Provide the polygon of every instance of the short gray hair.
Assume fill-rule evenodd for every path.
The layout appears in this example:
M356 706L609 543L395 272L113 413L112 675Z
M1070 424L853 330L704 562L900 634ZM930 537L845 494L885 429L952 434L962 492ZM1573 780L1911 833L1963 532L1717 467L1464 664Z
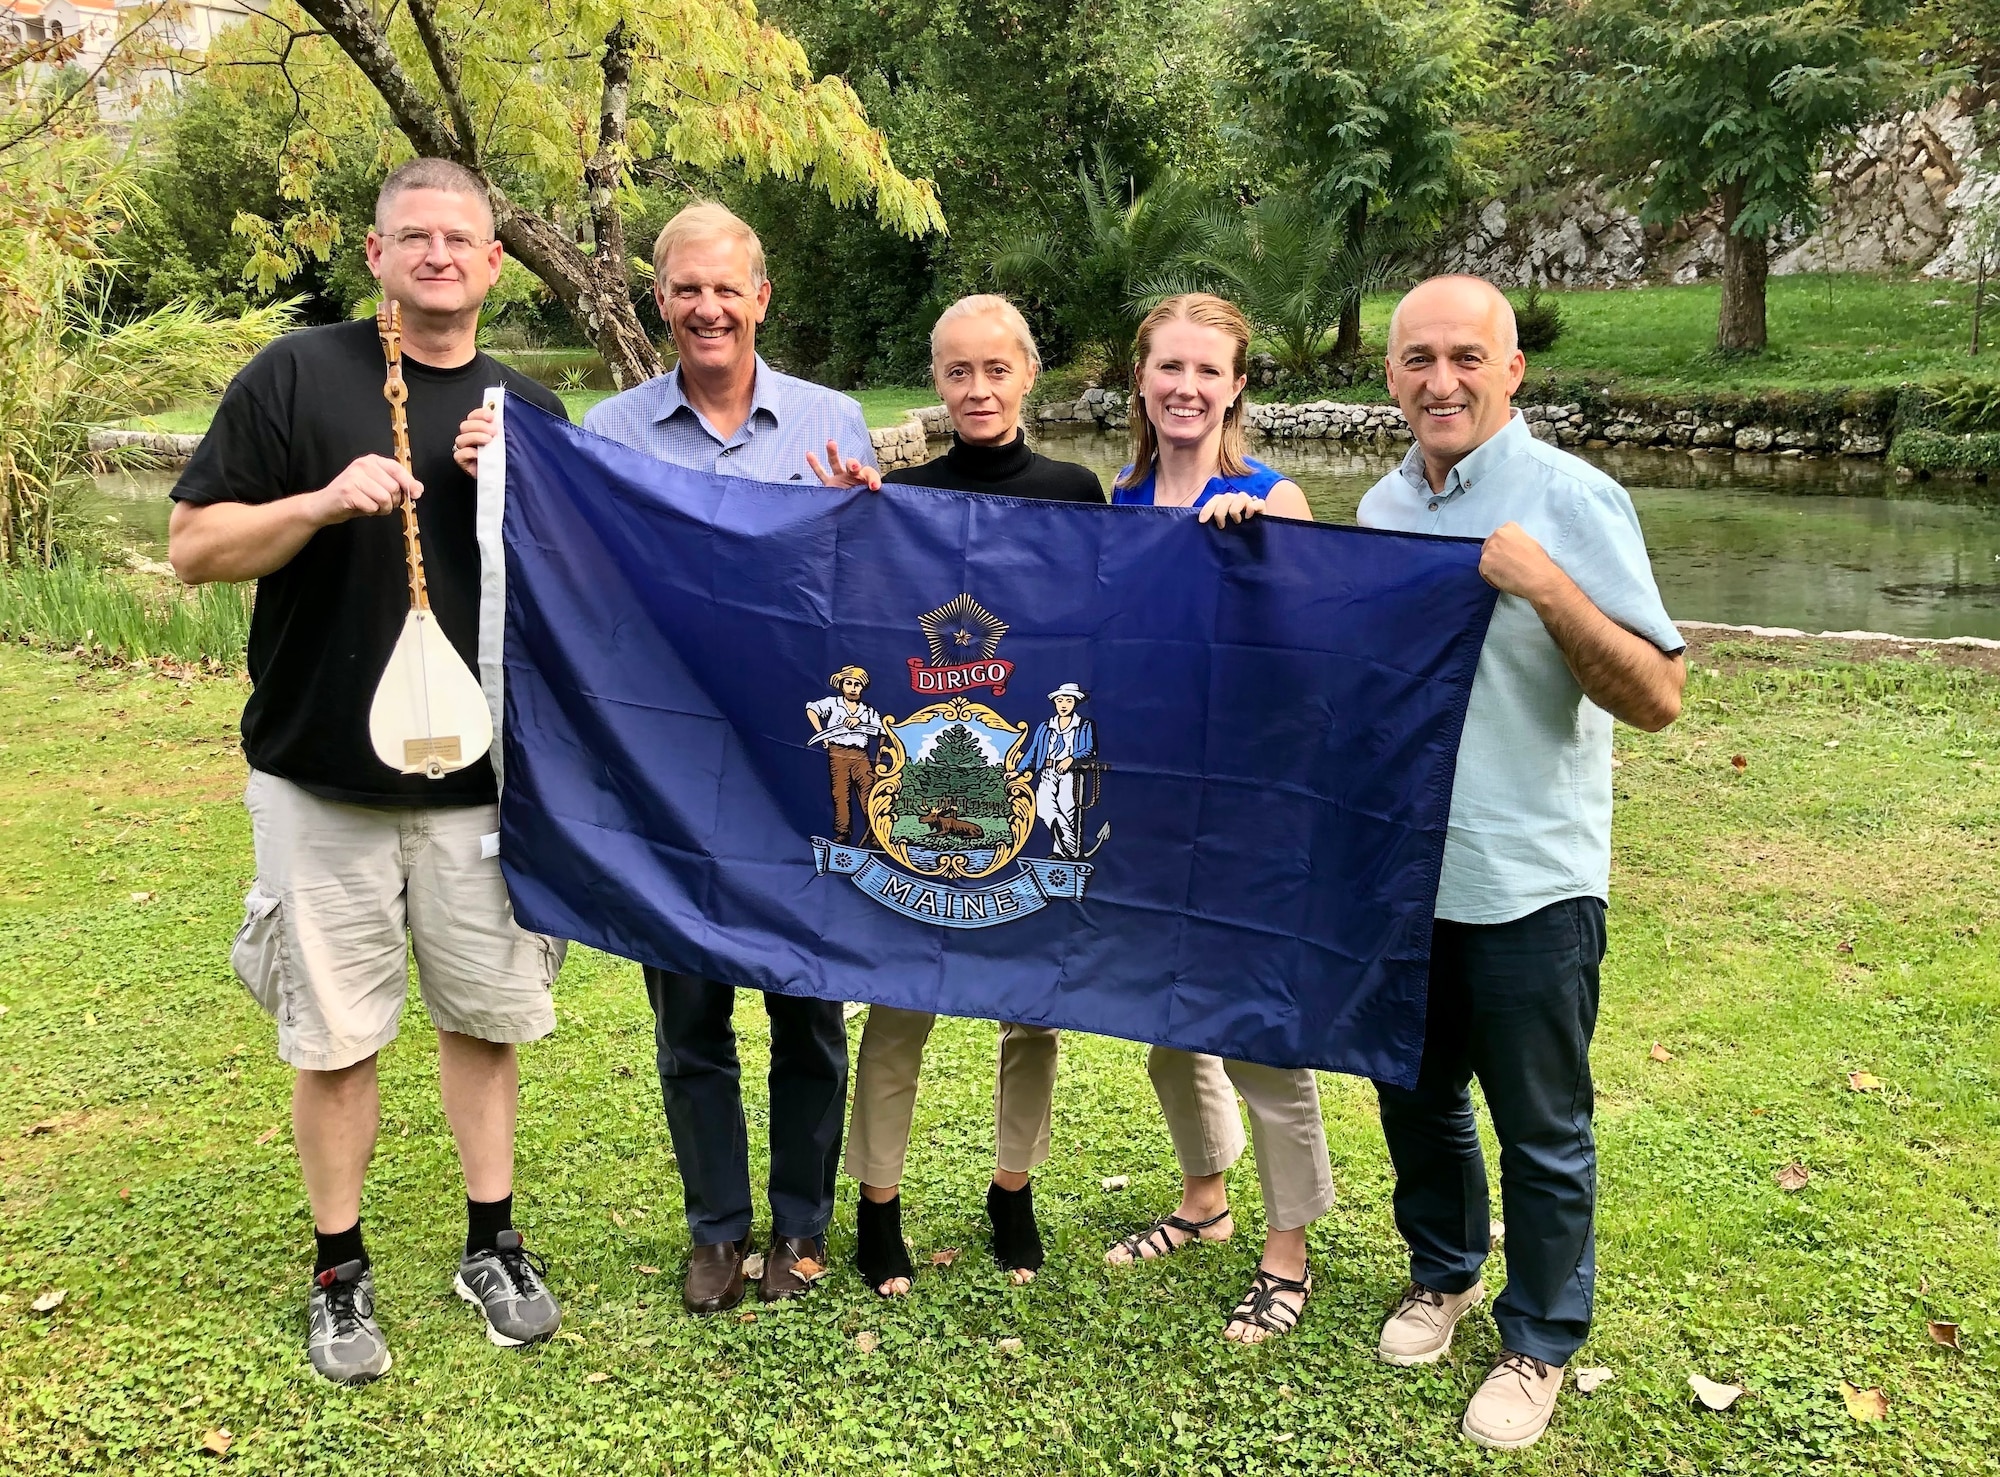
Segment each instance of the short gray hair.
M975 294L960 298L945 309L934 326L931 336L931 356L934 367L939 360L941 335L947 324L957 320L975 316L993 316L1012 332L1027 360L1031 373L1040 373L1042 363L1037 346L1025 318L1010 300L998 294Z
M415 190L432 190L469 196L477 200L487 218L489 233L493 228L493 212L490 194L485 184L476 173L452 160L430 157L420 157L405 163L390 173L379 190L375 206L375 227L378 232L387 230L387 209L396 196Z
M731 240L744 245L748 255L752 288L758 287L767 280L765 255L760 239L752 227L724 205L711 201L698 201L681 209L663 227L654 245L653 260L656 279L664 278L667 261L673 250L682 245L699 241Z

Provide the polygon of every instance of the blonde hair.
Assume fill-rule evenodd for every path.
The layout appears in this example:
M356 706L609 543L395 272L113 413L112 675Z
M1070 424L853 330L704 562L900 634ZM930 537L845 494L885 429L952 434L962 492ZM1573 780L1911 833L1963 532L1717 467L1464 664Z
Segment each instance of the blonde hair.
M934 371L940 356L940 338L947 324L967 317L988 316L996 318L1012 332L1026 359L1031 374L1038 374L1042 367L1039 351L1025 318L1010 300L998 294L975 294L962 297L947 307L935 323L931 336L931 358Z
M653 252L655 278L664 279L668 258L677 247L695 242L728 240L743 243L748 253L752 288L766 281L766 262L760 239L750 226L726 207L713 201L698 201L683 208L666 223L656 240Z
M1228 300L1206 293L1186 293L1162 300L1141 322L1134 341L1133 411L1130 415L1130 466L1118 482L1118 486L1134 486L1153 471L1158 449L1157 436L1143 400L1143 377L1155 331L1168 322L1185 321L1222 331L1235 342L1232 362L1233 376L1242 380L1247 374L1251 327L1241 310ZM1219 470L1223 476L1242 476L1250 470L1243 427L1243 398L1240 392L1224 414L1219 451Z

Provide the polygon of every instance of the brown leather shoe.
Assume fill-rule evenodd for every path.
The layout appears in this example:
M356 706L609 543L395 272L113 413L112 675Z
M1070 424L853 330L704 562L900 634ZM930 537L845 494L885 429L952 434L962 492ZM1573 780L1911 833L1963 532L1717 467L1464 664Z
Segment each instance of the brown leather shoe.
M766 1258L760 1284L760 1298L768 1303L803 1295L818 1276L822 1275L825 1265L824 1237L806 1238L774 1236ZM814 1265L801 1271L800 1262L808 1260Z
M743 1263L751 1242L747 1236L739 1241L696 1246L690 1256L683 1288L683 1305L693 1314L714 1314L736 1307L746 1294Z

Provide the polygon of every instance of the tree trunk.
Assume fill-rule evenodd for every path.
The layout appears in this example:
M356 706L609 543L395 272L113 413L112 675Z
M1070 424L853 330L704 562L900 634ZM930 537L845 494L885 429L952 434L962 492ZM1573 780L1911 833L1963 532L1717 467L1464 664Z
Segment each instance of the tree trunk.
M1721 196L1725 252L1716 348L1723 354L1753 354L1763 352L1767 345L1766 294L1769 264L1768 237L1738 233L1734 228L1742 210L1744 187L1739 179L1726 184Z
M1358 357L1361 351L1361 290L1358 282L1343 300L1332 357L1338 362L1347 363ZM1353 203L1348 213L1347 234L1348 245L1358 257L1366 230L1368 217L1368 204L1365 197Z
M367 0L300 0L300 7L335 41L386 103L397 125L420 155L451 159L476 173L487 187L494 208L496 231L506 248L555 293L601 354L619 389L658 375L664 366L634 312L625 280L622 226L614 232L615 250L605 251L605 225L593 193L593 222L600 242L596 258L583 253L554 222L511 201L484 167L463 94L427 0L413 0L410 10L450 116L432 103L398 59ZM604 200L611 216L626 130L631 43L621 22L608 34L603 62L606 81L598 151L589 173L611 179Z
M1976 357L1980 352L1981 321L1988 269L1988 255L1983 249L1979 254L1977 279L1973 301L1971 328L1970 355Z

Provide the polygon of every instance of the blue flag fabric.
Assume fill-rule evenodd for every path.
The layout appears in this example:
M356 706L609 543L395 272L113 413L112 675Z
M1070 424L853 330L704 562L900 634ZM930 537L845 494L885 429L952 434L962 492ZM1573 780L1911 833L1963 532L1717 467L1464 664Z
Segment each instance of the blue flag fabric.
M505 409L502 866L522 925L640 961L760 990L1082 1030L1278 1066L1312 1066L1412 1086L1421 1055L1432 918L1460 730L1495 593L1477 576L1478 543L1262 519L1219 532L1183 510L1078 506L891 486L878 493L768 484L684 470L607 441L510 399Z

